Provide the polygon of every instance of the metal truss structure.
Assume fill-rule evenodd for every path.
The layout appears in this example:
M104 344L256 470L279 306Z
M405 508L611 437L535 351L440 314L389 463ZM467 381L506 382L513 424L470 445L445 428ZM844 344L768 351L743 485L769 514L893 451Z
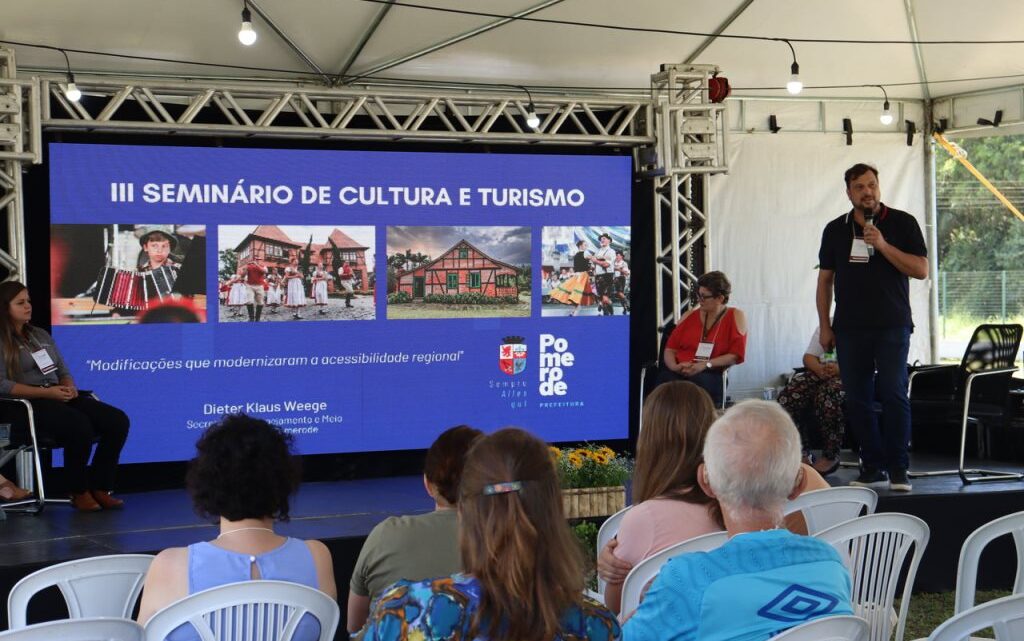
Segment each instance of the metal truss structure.
M43 103L42 126L49 130L69 130L126 133L152 133L227 136L272 136L276 137L363 140L636 146L654 143L654 136L644 127L649 118L649 100L603 96L537 97L533 104L542 121L535 131L525 125L529 102L524 94L452 92L446 93L411 90L369 90L317 87L281 87L270 83L208 84L164 81L116 82L78 77L77 84L86 97L76 103L65 99L63 82L43 79L40 88L49 99Z
M36 82L18 79L14 52L0 47L0 214L5 233L0 239L0 272L5 277L26 278L24 230L24 209L22 185L22 163L40 163L41 133L38 117L39 111L39 100Z
M709 101L708 80L719 70L714 65L668 65L652 78L656 144L641 151L639 158L640 170L652 179L654 203L654 224L658 336L670 322L675 323L695 300L697 279L710 265L708 198L710 175L727 171L725 148L727 130L723 115L724 105Z
M707 182L711 174L726 171L724 105L708 101L708 81L718 69L709 65L669 65L652 77L652 99L630 97L537 95L533 101L519 93L338 88L267 83L190 82L143 79L76 78L84 97L79 103L67 100L62 77L17 78L12 51L0 49L0 161L4 161L0 184L0 205L7 213L7 244L0 253L0 263L12 273L25 275L21 164L41 162L41 131L65 131L318 139L610 146L634 149L638 172L652 181L654 197L654 224L658 332L681 315L694 300L696 279L708 266ZM525 125L526 112L531 105L542 121L535 131Z

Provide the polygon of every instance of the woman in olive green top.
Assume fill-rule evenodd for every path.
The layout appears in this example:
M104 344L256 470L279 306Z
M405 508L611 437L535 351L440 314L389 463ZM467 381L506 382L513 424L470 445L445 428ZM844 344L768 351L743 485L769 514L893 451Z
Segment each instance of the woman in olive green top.
M371 598L384 588L400 579L419 580L437 576L446 576L462 570L458 544L456 504L465 457L473 442L482 435L480 431L467 426L457 426L444 431L427 451L424 467L424 487L435 502L435 510L429 513L387 518L372 530L362 548L351 578L347 612L347 628L350 633L360 630L368 617Z

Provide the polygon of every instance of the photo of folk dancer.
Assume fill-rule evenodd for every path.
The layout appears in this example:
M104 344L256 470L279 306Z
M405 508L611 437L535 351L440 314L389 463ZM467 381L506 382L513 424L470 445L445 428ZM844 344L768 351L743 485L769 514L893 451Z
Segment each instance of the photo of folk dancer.
M311 277L312 289L312 296L314 303L318 308L318 313L322 315L325 314L324 308L328 305L328 285L329 275L319 266L315 268Z
M242 268L247 290L247 315L221 313L220 322L287 322L317 320L372 320L377 313L373 293L376 230L371 226L224 225L217 228L218 238L219 276L226 279ZM316 306L315 313L303 313L306 306ZM277 313L281 306L288 308L288 313Z
M298 256L293 255L285 269L283 278L286 284L286 305L292 312L292 319L301 320L301 308L306 306L305 283L305 279L299 266Z
M630 227L544 227L542 231L542 279L550 280L551 286L542 301L542 316L613 316L619 311L624 315L628 313L629 303L626 293L629 288L629 275L628 260L631 238Z
M282 303L281 278L276 269L272 268L268 270L266 278L267 285L266 294L266 304L269 308L269 314L276 314L278 309Z
M54 324L125 324L141 322L146 314L165 304L187 309L197 319L191 322L206 322L205 225L65 224L51 227L51 264L54 285L52 303Z
M243 270L241 268L228 280L229 290L227 304L231 311L231 316L236 317L240 316L240 308L246 305L248 299L247 292L244 282Z

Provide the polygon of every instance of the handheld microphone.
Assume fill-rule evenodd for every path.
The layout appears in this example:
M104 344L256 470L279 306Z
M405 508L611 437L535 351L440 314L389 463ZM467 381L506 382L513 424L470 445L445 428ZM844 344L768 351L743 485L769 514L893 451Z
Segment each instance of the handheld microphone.
M874 227L874 217L875 217L873 213L869 213L864 215L865 224L864 225L865 229L872 227ZM872 245L867 245L867 253L870 258L874 255L875 249Z

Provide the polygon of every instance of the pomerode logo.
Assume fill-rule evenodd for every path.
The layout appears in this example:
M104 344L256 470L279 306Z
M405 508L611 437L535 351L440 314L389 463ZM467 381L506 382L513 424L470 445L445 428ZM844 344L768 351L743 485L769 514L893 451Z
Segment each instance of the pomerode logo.
M523 336L508 336L503 338L504 343L499 346L499 367L502 372L508 375L513 376L519 374L525 370L528 351Z

